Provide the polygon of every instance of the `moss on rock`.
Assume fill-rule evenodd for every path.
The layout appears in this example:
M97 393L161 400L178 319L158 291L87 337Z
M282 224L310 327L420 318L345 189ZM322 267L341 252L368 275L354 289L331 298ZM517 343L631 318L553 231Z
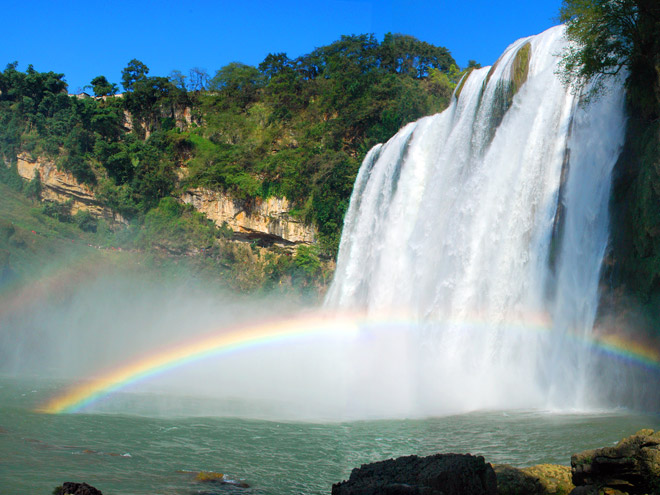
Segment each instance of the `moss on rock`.
M517 52L511 68L511 80L512 84L511 91L511 99L515 95L527 79L528 77L531 58L531 43L527 42Z
M524 468L517 468L507 465L498 465L494 467L497 478L498 495L568 495L574 487L571 478L571 467L549 464L542 464Z
M498 81L494 91L494 102L490 118L490 122L489 126L491 133L489 140L493 138L496 131L513 102L513 98L528 78L531 59L531 43L527 42L518 50L511 65L508 81L505 79ZM492 66L487 75L484 85L485 90L499 62L499 61Z
M457 87L454 93L456 99L458 99L465 85L473 70L474 69L469 69L461 79L459 82Z
M215 472L207 471L202 471L197 473L195 477L195 481L205 482L209 482L224 481L224 474Z

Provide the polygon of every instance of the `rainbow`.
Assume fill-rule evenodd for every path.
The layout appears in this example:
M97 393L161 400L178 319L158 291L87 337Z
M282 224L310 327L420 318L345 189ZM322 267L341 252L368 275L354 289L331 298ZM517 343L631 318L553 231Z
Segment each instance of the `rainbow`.
M225 355L238 351L308 338L333 338L358 337L362 330L374 325L379 331L390 330L399 331L424 322L393 313L379 318L367 317L362 313L349 314L312 313L293 318L272 320L234 328L218 330L197 338L193 341L164 349L129 362L87 381L75 385L48 401L38 412L54 414L79 412L98 400L130 385L155 376L183 365L211 357ZM642 366L654 372L660 372L660 353L651 347L642 345L630 339L614 335L605 335L589 340L581 339L575 336L569 337L573 344L585 346L606 357ZM512 331L548 333L552 326L547 315L530 314L518 321L499 322ZM472 318L462 321L442 321L443 324L454 324L475 329L493 327L482 319Z
M611 334L597 337L593 342L593 347L598 351L616 359L636 364L644 367L653 371L660 371L660 352L651 345L646 345L620 335Z
M314 315L290 319L277 320L234 329L225 330L201 337L190 343L168 348L128 363L88 381L75 385L60 396L55 397L37 411L52 414L77 412L101 398L127 386L189 363L213 356L225 355L237 351L312 336L316 338L323 335L334 337L357 335L359 328L359 318L343 316L338 317L321 315Z

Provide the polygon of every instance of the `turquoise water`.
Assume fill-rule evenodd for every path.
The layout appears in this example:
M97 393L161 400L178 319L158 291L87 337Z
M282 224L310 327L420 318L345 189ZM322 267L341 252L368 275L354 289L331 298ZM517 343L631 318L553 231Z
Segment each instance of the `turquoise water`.
M49 494L55 486L65 481L84 481L102 490L105 495L221 493L272 494L329 494L332 484L347 478L352 468L364 463L404 455L427 455L439 452L466 452L483 455L492 463L508 463L520 466L549 462L569 465L571 453L611 444L643 427L659 428L660 419L621 411L583 414L556 414L533 411L491 411L428 419L363 421L336 423L287 422L223 417L191 417L173 416L162 410L149 416L144 414L153 396L132 396L135 406L126 408L142 414L92 414L48 415L33 412L34 408L52 394L56 385L34 380L4 378L0 379L0 487L1 494ZM250 488L194 482L194 473L203 470L224 473L227 478L249 484Z

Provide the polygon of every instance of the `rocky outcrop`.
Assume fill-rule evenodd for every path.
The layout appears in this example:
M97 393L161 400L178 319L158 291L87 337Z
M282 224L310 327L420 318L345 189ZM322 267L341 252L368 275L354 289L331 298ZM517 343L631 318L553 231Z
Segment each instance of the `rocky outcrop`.
M262 245L268 245L277 244L281 245L308 244L315 243L318 234L314 227L307 225L293 217L290 213L291 208L287 199L273 197L266 199L257 198L250 201L239 200L225 193L196 188L186 191L181 198L184 203L190 204L216 223L220 228L225 224L234 231L234 238L241 240L256 240Z
M483 457L477 457L467 454L438 454L427 457L409 456L364 465L353 470L348 481L334 484L332 488L332 495L496 495L497 491L495 474L491 465L486 463Z
M494 469L497 479L498 495L568 495L574 487L571 478L571 467L549 464L543 464L524 468L518 468L507 465L495 465Z
M549 464L518 468L507 465L496 465L492 467L481 457L457 454L438 454L426 457L411 456L363 465L358 469L353 470L348 481L333 484L332 495L446 495L455 494L542 495L660 495L660 431L644 429L620 441L616 446L584 451L571 457L571 467Z
M62 486L57 488L53 493L57 495L102 495L102 492L94 487L84 483L65 482Z
M571 493L572 495L629 494L660 494L660 431L656 432L649 429L639 431L635 434L622 440L615 446L586 451L571 456L572 480L576 487Z
M264 200L259 198L249 201L236 199L229 194L199 188L186 191L181 198L182 202L190 204L216 223L220 227L226 226L232 229L234 240L253 241L264 247L274 245L287 246L315 243L318 235L315 227L303 223L290 214L291 208L287 199L272 197ZM41 158L35 159L25 152L17 157L17 170L19 175L26 180L32 180L37 173L42 184L41 199L60 202L71 202L71 213L75 214L78 210L85 210L97 217L101 217L114 222L125 222L121 216L104 206L97 200L93 190L89 186L79 183L70 172L58 169L54 163Z
M33 179L36 172L39 176L42 186L41 199L60 202L71 201L71 213L75 214L78 210L86 210L95 216L118 222L124 222L118 214L114 214L111 209L102 206L96 198L91 188L78 182L71 173L63 170L58 170L54 163L41 159L33 159L26 153L22 153L17 158L17 170L19 175L28 181Z
M240 481L227 478L224 474L208 471L203 471L196 473L193 481L204 484L208 484L221 486L229 486L239 488L250 488L249 484L245 483L244 481Z

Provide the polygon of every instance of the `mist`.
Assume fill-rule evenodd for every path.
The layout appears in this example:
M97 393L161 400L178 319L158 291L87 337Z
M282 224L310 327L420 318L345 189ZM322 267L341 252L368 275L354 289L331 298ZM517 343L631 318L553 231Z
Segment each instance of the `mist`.
M374 325L363 325L357 333L336 332L316 334L313 327L308 334L281 342L264 344L191 362L129 385L85 408L84 412L134 413L152 415L234 415L247 417L332 420L415 416L414 354L409 348L415 344L412 334L402 327L381 329ZM124 271L117 274L101 274L71 287L46 292L28 286L0 316L0 373L17 377L30 377L51 382L55 396L72 384L86 381L121 366L210 335L267 325L271 321L329 314L318 307L280 296L249 297L233 294L214 285L196 281L169 280Z

